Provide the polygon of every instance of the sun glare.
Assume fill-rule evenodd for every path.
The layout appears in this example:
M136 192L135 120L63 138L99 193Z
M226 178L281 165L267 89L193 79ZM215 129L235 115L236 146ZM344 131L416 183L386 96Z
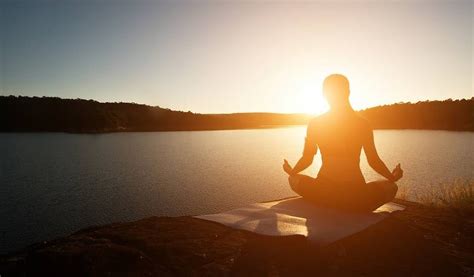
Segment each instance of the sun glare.
M321 114L327 111L329 107L328 107L327 103L323 97L321 89L322 89L321 84L317 84L316 82L312 81L313 82L308 82L303 85L301 89L299 96L301 100L302 105L301 106L301 112L309 114L313 114L316 115Z

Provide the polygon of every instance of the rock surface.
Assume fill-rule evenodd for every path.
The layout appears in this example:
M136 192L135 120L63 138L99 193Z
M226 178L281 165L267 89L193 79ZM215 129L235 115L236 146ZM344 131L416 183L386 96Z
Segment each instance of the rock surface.
M304 275L337 276L407 276L472 276L474 264L474 223L472 215L466 216L449 210L429 208L415 203L397 200L408 207L405 211L399 212L359 233L322 248L311 246L303 236L279 237L269 237L229 228L219 224L189 217L152 217L133 222L113 224L85 229L63 238L31 246L20 252L0 257L0 276L160 276L193 275L293 276Z

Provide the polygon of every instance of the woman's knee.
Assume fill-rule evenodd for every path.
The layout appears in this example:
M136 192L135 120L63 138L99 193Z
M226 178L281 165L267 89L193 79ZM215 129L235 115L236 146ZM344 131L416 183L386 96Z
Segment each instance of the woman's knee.
M385 189L387 197L391 200L390 201L394 199L397 193L398 189L398 187L396 183L391 181L389 181L385 183Z
M300 174L296 174L296 175L289 176L288 179L291 189L298 194L302 196L304 196L304 194L307 194L308 190L312 186L314 182L314 178L308 177L310 176Z
M291 175L293 176L289 176L288 179L289 184L292 190L298 193L298 186L300 179L298 175Z
M388 202L393 200L395 197L398 190L398 187L396 183L391 181L385 180L381 180L383 181L378 181L372 182L368 185L373 187L373 189L376 196L377 194L384 202Z

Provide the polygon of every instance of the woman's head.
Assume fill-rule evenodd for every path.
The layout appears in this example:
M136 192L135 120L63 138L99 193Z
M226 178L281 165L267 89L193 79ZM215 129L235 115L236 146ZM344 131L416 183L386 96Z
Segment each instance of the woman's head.
M343 106L347 106L349 103L350 88L348 79L344 75L338 74L332 74L325 78L323 85L323 94L331 108L335 108Z

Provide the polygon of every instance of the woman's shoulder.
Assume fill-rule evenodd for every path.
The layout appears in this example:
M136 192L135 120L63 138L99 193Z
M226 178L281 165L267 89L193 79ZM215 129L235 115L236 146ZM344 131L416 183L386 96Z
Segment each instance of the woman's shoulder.
M360 124L364 126L364 127L371 128L370 126L370 122L368 120L357 113L354 113L356 119Z
M326 112L327 113L321 114L319 115L314 117L309 120L308 127L309 129L316 128L321 125L328 121L328 113Z

